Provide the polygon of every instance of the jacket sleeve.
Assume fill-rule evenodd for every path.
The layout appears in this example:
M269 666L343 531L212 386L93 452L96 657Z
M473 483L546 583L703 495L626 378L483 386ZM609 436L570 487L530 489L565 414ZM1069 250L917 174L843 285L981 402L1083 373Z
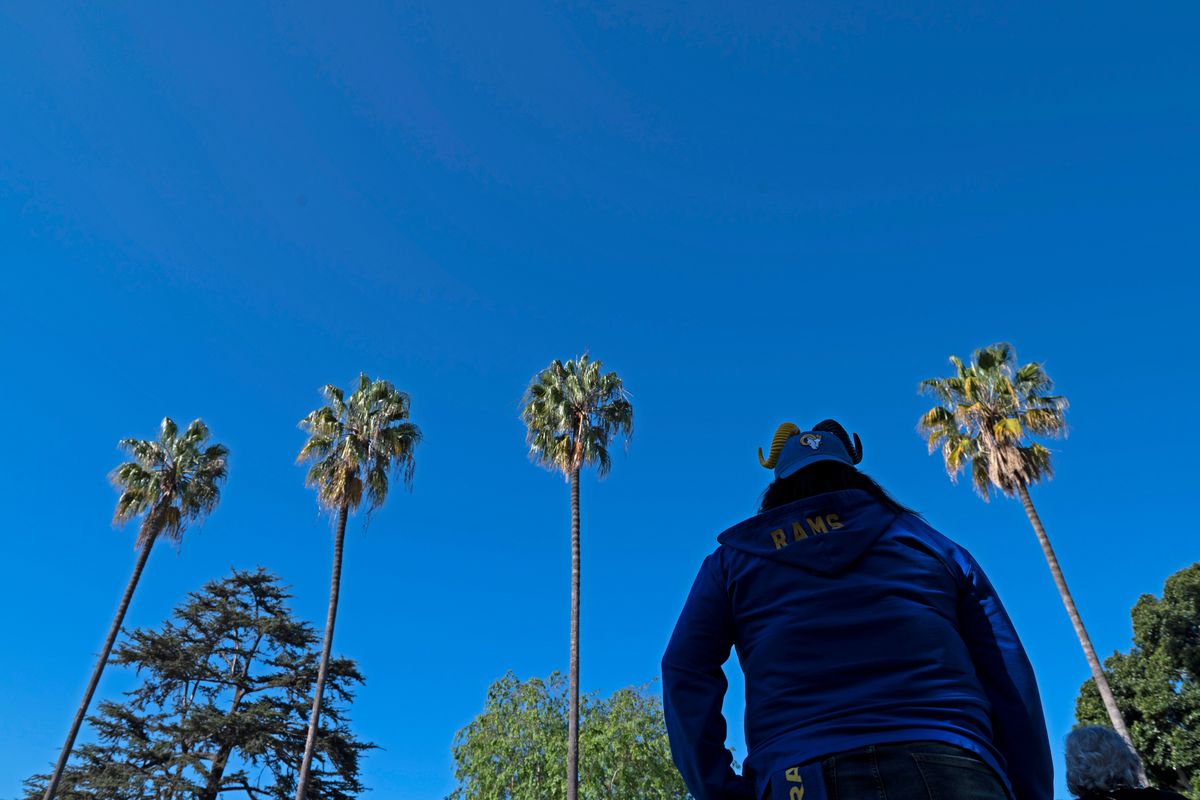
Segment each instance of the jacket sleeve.
M692 796L697 800L753 800L753 783L732 771L732 753L725 747L726 725L721 708L728 684L721 666L729 657L733 643L734 629L727 592L711 554L703 563L679 618L662 661L664 709L672 756Z
M959 551L957 559L965 577L965 587L959 603L959 618L962 635L968 647L978 675L991 702L994 744L1004 758L1016 800L1053 800L1053 769L1050 747L1038 689L1032 667L1016 632L995 590L980 566L964 551Z

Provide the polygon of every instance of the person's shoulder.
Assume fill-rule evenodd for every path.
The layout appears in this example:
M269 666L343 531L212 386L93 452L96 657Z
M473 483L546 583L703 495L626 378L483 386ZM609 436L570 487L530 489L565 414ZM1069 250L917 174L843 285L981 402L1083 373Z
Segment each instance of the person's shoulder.
M911 513L899 513L888 530L894 534L906 535L927 540L940 546L949 548L955 546L954 542L935 528L922 517Z
M723 582L727 577L730 566L730 560L737 557L738 551L726 544L721 543L702 560L701 569L708 572L711 576Z
M900 514L890 528L889 535L901 542L925 551L942 561L949 570L961 574L966 574L972 569L973 561L969 553L959 544L935 528L921 517L914 514Z

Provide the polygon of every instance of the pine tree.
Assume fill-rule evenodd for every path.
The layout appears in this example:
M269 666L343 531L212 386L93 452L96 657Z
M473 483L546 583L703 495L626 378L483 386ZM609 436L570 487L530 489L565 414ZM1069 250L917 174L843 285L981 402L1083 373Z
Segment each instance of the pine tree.
M215 800L219 797L288 800L295 790L310 703L319 661L318 637L310 624L293 619L287 604L290 596L275 576L260 568L252 573L239 571L192 594L159 629L134 629L114 651L112 663L136 670L143 682L120 701L101 702L97 715L88 718L95 740L75 747L56 794L64 800L194 800ZM358 778L360 754L373 746L355 738L346 712L361 677L353 661L343 658L330 660L317 742L326 769L312 772L308 796L322 800L350 800L364 790ZM26 782L29 800L41 797L49 776L39 775Z

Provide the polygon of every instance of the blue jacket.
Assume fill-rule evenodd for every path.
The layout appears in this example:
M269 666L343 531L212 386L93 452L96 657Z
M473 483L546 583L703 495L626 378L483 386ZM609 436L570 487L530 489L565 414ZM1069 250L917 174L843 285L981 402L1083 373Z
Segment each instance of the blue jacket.
M720 545L702 564L662 661L665 715L674 759L695 800L755 800L762 797L772 774L798 763L874 744L933 739L975 751L1003 777L1017 800L1052 800L1051 753L1034 674L1017 635L992 585L968 552L911 514L896 515L863 491L849 490L815 496L759 514L720 534ZM748 754L740 777L732 770L721 707L727 684L721 668L735 646L745 679L745 731Z

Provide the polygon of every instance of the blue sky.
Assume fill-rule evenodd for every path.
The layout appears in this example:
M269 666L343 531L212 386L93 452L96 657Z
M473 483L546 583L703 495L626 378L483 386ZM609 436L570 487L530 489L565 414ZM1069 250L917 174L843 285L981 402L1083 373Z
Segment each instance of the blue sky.
M293 458L303 439L295 423L319 401L319 385L349 382L363 369L412 393L414 418L424 431L413 494L395 493L367 530L352 521L335 650L358 660L368 680L353 709L360 734L380 744L363 769L376 798L434 800L451 790L451 738L480 709L487 684L510 668L525 677L566 668L568 621L568 491L563 481L527 462L517 403L529 378L552 359L587 350L623 375L637 408L635 437L606 480L583 483L583 688L603 692L650 679L697 566L721 529L751 513L767 477L753 456L780 421L838 417L865 440L865 469L979 557L1005 600L1037 669L1056 750L1087 668L1019 503L980 503L966 485L952 486L915 433L918 380L947 371L946 356L1005 338L1046 367L1071 400L1071 438L1056 445L1057 479L1033 492L1100 652L1129 646L1131 604L1195 559L1195 304L1200 174L1195 5L1067 3L694 4L685 14L655 3L359 4L335 8L309 3L209 6L7 4L0 17L0 244L9 455L0 464L7 513L6 664L0 725L0 798L54 759L133 561L133 532L110 528L118 438L152 435L161 416L203 417L234 455L222 506L181 548L155 551L126 621L156 625L188 591L234 567L268 566L294 587L297 613L323 619L332 536ZM742 755L737 668L726 708ZM112 669L98 695L113 698L131 679Z

